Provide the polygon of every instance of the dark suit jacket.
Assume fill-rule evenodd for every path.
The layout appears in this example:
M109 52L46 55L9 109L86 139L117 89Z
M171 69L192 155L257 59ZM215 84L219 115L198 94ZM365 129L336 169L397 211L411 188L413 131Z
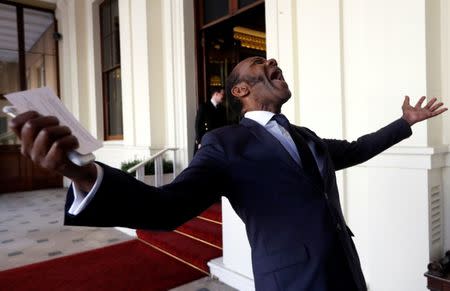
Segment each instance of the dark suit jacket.
M158 189L139 182L129 175L104 165L104 178L98 191L88 206L77 216L66 215L66 224L105 226L125 226L134 228L171 230L203 211L223 194L228 198L236 212L244 222L252 251L252 260L256 289L269 291L280 290L365 290L366 286L357 253L342 214L334 171L358 164L367 160L410 135L412 130L405 120L399 119L374 133L363 136L354 142L318 138L312 131L302 127L295 127L295 132L314 142L316 152L323 160L322 182L310 178L272 135L256 122L244 118L239 125L224 127L206 134L203 139L202 146L188 167L173 182ZM67 208L71 205L73 194L69 189ZM335 284L338 278L342 278L340 287Z
M197 111L195 124L196 138L196 147L200 142L205 133L206 133L217 128L225 126L227 122L225 108L219 104L216 108L209 99L206 103L200 104Z

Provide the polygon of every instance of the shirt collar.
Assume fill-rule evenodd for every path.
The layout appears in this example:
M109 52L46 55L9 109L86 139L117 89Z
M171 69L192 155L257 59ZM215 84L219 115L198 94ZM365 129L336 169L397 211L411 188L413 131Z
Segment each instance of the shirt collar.
M218 104L212 97L210 100L210 101L213 105L213 106L217 108Z
M261 111L257 110L259 111L250 111L245 113L244 117L255 121L261 125L264 126L268 125L267 124L275 114L273 112L267 111Z

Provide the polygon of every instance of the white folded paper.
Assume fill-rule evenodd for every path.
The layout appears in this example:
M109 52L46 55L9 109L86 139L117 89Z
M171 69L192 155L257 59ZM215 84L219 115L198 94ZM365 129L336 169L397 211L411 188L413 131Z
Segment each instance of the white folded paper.
M47 87L34 89L7 94L5 96L8 100L16 109L19 114L28 111L33 110L45 116L51 115L57 117L61 125L65 125L71 129L73 135L78 138L79 148L75 150L81 154L88 154L102 147L102 143L93 137L80 123L74 116L64 105L52 90Z

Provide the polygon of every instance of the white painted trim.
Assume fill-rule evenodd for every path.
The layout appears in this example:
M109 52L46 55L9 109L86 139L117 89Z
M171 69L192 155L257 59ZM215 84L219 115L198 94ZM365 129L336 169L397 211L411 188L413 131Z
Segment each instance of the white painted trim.
M440 145L442 146L428 147L394 147L389 149L368 161L362 164L356 166L356 167L377 168L388 168L411 169L425 169L429 170L433 169L437 169L445 167L450 167L450 150L448 145Z
M383 154L387 155L391 154L398 155L429 155L446 153L450 151L450 146L448 145L438 145L440 146L418 147L408 147L404 146L400 147L394 147L390 148L382 153Z
M210 269L210 272L213 276L218 278L222 282L238 290L243 291L254 291L255 289L254 282L251 278L247 277L228 268L224 265L222 256L210 261L207 263Z
M133 229L122 227L113 227L117 230L131 237L137 237L137 234L135 229Z
M66 0L58 0L56 12L56 17L58 21L58 29L62 35L62 39L58 42L59 56L60 92L60 96L63 102L70 110L76 118L79 118L79 99L78 74L77 76L78 68L77 63L78 57L77 52L76 29L75 2Z

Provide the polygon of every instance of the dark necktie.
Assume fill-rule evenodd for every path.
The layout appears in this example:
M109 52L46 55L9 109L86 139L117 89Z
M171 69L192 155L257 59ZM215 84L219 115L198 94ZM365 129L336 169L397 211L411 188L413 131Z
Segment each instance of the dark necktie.
M321 181L321 176L317 166L316 162L312 153L306 142L302 136L298 132L293 129L288 120L283 114L276 114L271 118L275 121L289 132L298 150L303 168L314 180L318 179L317 182Z

